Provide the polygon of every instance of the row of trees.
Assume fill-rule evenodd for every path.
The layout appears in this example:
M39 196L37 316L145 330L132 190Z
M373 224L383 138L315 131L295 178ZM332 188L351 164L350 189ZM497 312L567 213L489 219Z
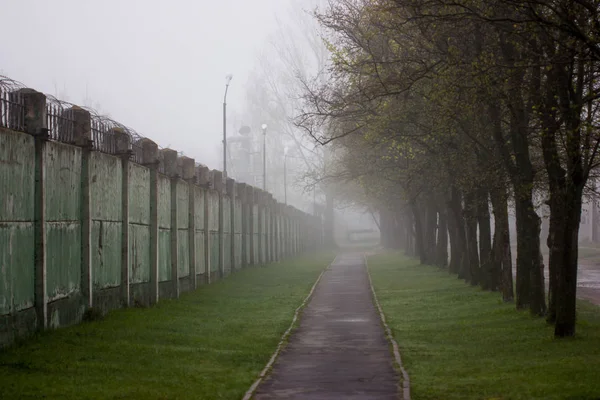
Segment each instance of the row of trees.
M516 306L555 323L555 337L575 335L578 234L583 195L597 165L599 143L598 110L600 45L599 0L491 0L336 0L314 14L325 31L327 44L332 55L328 81L304 81L304 102L295 123L322 144L331 143L333 163L328 175L359 189L369 205L379 210L384 244L413 251L423 262L444 266L472 284L490 290L500 290L505 301L516 301ZM541 219L536 211L538 203L545 203L550 211L549 234L546 239L549 249L549 296L546 302L543 260L540 247ZM509 206L515 208L517 244L516 284L513 290L512 267L508 218Z

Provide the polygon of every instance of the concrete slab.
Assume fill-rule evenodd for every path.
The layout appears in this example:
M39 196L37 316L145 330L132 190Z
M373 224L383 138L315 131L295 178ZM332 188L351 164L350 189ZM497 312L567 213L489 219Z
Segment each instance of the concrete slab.
M275 399L361 399L399 399L399 377L393 367L393 357L378 314L374 306L364 259L361 254L345 254L337 257L335 261L323 275L309 303L303 311L298 328L292 335L287 346L275 363L271 374L259 387L253 398L258 400Z

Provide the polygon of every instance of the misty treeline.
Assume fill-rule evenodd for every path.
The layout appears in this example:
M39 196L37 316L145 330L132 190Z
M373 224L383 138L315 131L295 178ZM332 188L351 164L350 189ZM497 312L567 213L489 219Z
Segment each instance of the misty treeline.
M366 204L379 212L383 245L402 249L419 257L422 263L440 265L473 285L500 292L505 301L515 301L517 309L529 309L533 315L546 317L554 325L557 338L575 335L578 234L583 198L594 178L600 136L598 130L598 108L600 52L599 0L512 1L508 0L338 0L315 12L332 58L327 82L304 81L303 106L294 122L331 150L333 161L329 176L353 187ZM513 208L516 219L517 262L514 289L508 215ZM540 237L541 219L536 211L542 203L550 209L549 237ZM541 240L549 246L549 292L546 300Z

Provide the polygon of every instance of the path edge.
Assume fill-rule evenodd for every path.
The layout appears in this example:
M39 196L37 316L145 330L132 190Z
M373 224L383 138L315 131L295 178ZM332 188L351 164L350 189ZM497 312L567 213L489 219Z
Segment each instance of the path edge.
M272 366L285 346L291 334L299 315L311 298L315 290L323 275L335 261L338 256L336 255L334 259L323 269L317 278L310 291L301 304L296 309L291 324L282 336L275 351L264 368L260 373L257 379L250 387L243 396L242 400L251 400L257 389L267 375Z
M364 262L366 268L373 300L376 306L383 326L386 334L386 337L393 347L393 352L395 360L402 374L402 400L411 400L410 389L410 378L403 366L399 350L399 347L392 334L391 330L387 324L385 315L381 307L374 289L368 264L367 256L363 253Z

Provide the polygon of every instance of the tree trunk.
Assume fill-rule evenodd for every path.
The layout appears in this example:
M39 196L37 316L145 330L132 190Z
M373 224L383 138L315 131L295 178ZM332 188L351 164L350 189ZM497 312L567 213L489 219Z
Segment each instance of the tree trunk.
M488 196L487 190L481 190L478 197L477 216L479 228L479 250L481 269L481 285L484 290L497 290L497 285L492 277L493 273L493 268L491 260L492 253L490 216Z
M416 245L416 241L415 224L413 215L411 209L407 209L405 213L407 220L406 228L407 230L407 246L409 250L409 254L412 256L417 256Z
M456 260L456 264L451 271L457 273L460 279L466 279L469 274L469 270L467 246L464 217L461 202L461 198L460 193L456 187L452 187L450 200L448 201L449 219L450 223L453 227L456 246L455 244L456 252L452 252L453 262Z
M432 265L436 265L436 244L437 222L438 213L437 212L437 208L434 199L429 195L426 203L427 207L425 211L426 219L426 223L424 239L424 244L426 255L426 263Z
M439 213L437 236L436 251L436 264L441 267L446 267L448 264L448 236L447 217L445 213L441 207Z
M450 242L450 255L449 272L452 273L458 274L460 267L460 260L461 254L460 247L457 230L456 226L455 219L452 214L452 212L447 206L447 211L446 215L448 216L447 221L449 238Z
M569 337L574 336L576 325L576 302L577 280L578 258L578 238L580 219L582 204L582 187L577 188L572 185L568 185L566 195L565 239L563 243L562 261L557 272L558 281L556 295L556 310L555 337Z
M541 252L539 235L540 231L540 219L534 209L532 197L531 189L522 189L528 192L521 196L515 202L517 214L517 308L521 309L529 306L532 315L543 316L546 310L543 266L540 261L540 256Z
M558 280L558 269L563 260L563 251L565 239L564 223L565 219L565 209L559 205L562 203L557 197L562 197L561 193L555 193L551 197L548 203L550 207L550 213L549 231L547 239L547 245L549 249L549 274L548 313L546 319L548 323L555 323L556 319Z
M392 219L389 211L386 207L382 207L379 211L380 221L380 239L381 245L385 248L391 248L391 244L392 240L391 239L392 235L391 224Z
M471 193L467 193L465 196L465 221L467 246L469 265L469 275L464 279L472 285L476 285L479 284L480 278L480 270L477 237L477 205L475 200L475 196Z
M405 226L406 222L402 210L397 208L394 214L394 218L395 224L394 229L394 245L393 245L395 249L404 249L404 246L406 242L405 234L406 236L406 230Z
M505 302L512 302L514 299L514 293L512 269L512 259L510 243L510 235L508 213L508 205L506 189L499 188L491 192L491 198L494 216L494 223L495 227L494 232L493 257L491 262L493 267L491 273L492 281L496 282L496 286L499 286L502 292L502 297Z
M424 242L424 236L421 211L416 201L411 202L411 207L413 214L415 225L415 245L421 264L427 264L427 259L426 250Z

